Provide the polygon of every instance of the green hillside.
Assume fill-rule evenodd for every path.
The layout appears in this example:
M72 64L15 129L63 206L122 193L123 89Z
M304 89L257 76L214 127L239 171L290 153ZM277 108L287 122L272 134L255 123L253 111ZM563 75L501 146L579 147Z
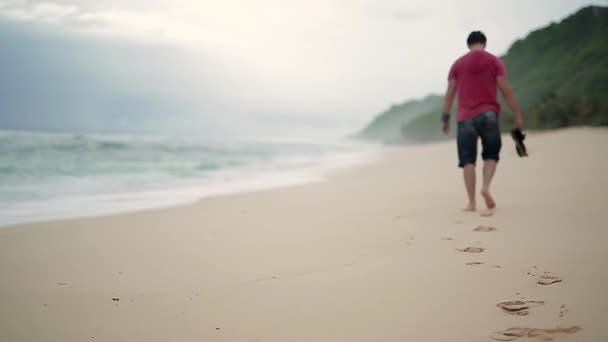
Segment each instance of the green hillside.
M404 139L401 130L407 123L421 116L431 113L436 112L436 108L442 104L443 98L437 95L431 95L419 100L409 101L398 105L394 105L386 111L377 116L368 126L357 135L356 137L374 140L380 140L389 143L395 143L400 142Z
M506 65L510 81L523 112L526 129L548 129L576 125L608 125L608 8L593 6L582 9L572 16L531 33L524 39L516 41L502 58ZM395 125L390 133L391 141L395 134L399 134L402 141L424 141L441 139L438 120L441 109L441 98L426 114L417 115L412 119L410 113L403 113L402 120L394 119ZM508 108L504 105L503 126L505 130L511 128L512 116ZM373 123L362 132L375 128ZM380 136L373 138L386 141L385 137ZM382 115L374 121L379 121Z

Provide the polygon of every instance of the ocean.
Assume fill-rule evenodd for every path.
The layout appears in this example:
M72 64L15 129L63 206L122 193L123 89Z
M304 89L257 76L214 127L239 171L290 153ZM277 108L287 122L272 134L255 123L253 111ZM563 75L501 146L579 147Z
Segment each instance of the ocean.
M94 216L172 206L194 202L208 196L259 190L276 187L322 181L328 171L364 162L373 158L382 147L376 145L347 139L325 142L300 140L286 141L208 141L196 137L76 134L0 131L0 226L21 223L80 217Z

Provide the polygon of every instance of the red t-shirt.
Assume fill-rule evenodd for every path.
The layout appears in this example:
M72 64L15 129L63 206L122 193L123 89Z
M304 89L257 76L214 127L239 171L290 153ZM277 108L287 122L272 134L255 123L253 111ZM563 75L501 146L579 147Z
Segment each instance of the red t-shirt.
M470 119L481 113L489 111L493 111L500 115L500 106L497 100L497 77L506 75L506 70L502 61L493 55L483 50L473 50L460 58L452 65L448 78L450 80L456 80L457 84L458 102L458 109L457 120L458 122Z

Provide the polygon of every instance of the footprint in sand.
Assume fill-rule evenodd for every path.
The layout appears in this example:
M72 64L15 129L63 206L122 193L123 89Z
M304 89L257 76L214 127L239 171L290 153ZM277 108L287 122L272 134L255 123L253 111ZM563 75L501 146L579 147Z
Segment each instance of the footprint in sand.
M498 341L514 341L521 338L528 338L543 341L551 341L556 338L577 333L583 329L578 326L573 326L568 328L543 329L535 328L526 328L516 327L492 333L491 338Z
M534 270L528 271L527 274L533 276L538 277L537 284L544 285L551 285L555 283L562 282L563 280L558 276L554 275L549 272L543 272L541 275L538 271L537 273L538 269L536 266L533 266Z
M507 301L498 303L497 306L501 308L506 312L513 315L517 315L521 316L528 315L530 307L534 305L539 305L544 304L544 301L525 301L516 300L512 301Z
M548 274L540 276L540 278L537 282L538 284L545 285L550 285L562 281L562 279L557 276L551 275L546 275Z
M479 247L467 247L463 249L456 249L457 251L469 253L480 253L484 251L486 249Z
M497 230L495 227L489 226L479 226L476 228L472 230L475 232L493 232Z
M468 266L474 266L485 265L485 263L483 262L473 261L475 262L470 262L464 263ZM491 268L498 269L502 267L503 266L497 265L489 265L487 266Z
M559 318L563 318L566 312L568 312L568 310L565 304L561 306L560 307L560 311Z

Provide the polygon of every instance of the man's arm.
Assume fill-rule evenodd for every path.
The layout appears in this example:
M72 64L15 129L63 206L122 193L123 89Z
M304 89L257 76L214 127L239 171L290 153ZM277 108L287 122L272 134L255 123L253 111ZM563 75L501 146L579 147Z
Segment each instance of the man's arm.
M451 109L456 92L457 88L457 83L455 79L449 79L448 86L444 100L443 115L451 113ZM449 133L449 120L445 122L443 122L442 129L445 135Z
M515 127L521 129L523 125L523 117L516 100L512 90L505 76L500 76L496 78L498 87L508 106L514 114L515 118Z
M446 113L450 113L454 98L456 93L457 87L457 83L455 79L451 79L448 83L448 86L445 97L444 102L443 112Z

